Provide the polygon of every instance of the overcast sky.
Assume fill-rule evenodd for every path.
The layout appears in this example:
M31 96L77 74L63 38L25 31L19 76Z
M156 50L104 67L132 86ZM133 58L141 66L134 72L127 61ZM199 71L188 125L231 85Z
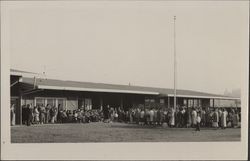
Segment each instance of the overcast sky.
M174 77L173 68L173 15L177 16L176 25L177 75L177 88L182 89L188 89L222 94L227 87L228 90L240 88L241 67L242 55L248 53L248 13L249 7L246 2L223 1L219 2L168 2L160 1L156 2L146 1L142 2L122 1L118 2L110 1L98 1L92 2L88 1L78 2L47 1L43 2L15 2L15 6L10 2L4 7L9 9L4 16L9 30L9 50L11 58L11 68L28 71L37 72L46 71L47 77L70 80L124 84L147 86L173 88Z

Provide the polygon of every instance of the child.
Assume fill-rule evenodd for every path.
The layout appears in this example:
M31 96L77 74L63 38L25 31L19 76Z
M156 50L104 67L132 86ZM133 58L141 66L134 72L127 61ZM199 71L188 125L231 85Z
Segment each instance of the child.
M196 131L200 131L200 124L201 120L200 111L197 116L196 124L197 122L196 127Z

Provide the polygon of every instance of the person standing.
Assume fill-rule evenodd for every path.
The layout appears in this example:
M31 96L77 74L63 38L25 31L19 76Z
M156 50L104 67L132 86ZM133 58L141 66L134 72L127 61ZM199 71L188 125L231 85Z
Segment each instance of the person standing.
M227 119L227 113L225 109L223 107L221 117L221 128L224 129L227 127L227 122L226 117Z
M222 111L220 107L218 110L218 114L219 118L218 125L220 127L222 127L221 123Z
M210 124L210 118L211 120L210 115L210 110L208 106L205 110L205 127L211 127Z
M27 105L22 105L22 122L24 125L27 124L28 118L27 109Z
M193 128L196 127L197 121L197 112L195 108L193 108L192 113L192 126Z
M136 124L139 124L140 118L140 110L138 106L135 110L135 118Z
M141 125L145 124L145 112L142 108L140 112L140 123Z
M145 124L148 125L150 124L150 110L149 109L145 109Z
M46 113L44 105L42 104L40 107L40 119L39 117L40 120L40 124L44 124L45 122L45 113Z
M201 126L204 127L205 127L206 123L206 113L204 109L205 108L202 108L201 113Z
M160 108L158 108L157 113L157 124L160 125L161 125L162 121L162 116L161 112L163 110Z
M107 105L106 108L103 109L104 118L104 122L108 122L109 116L109 105Z
M197 115L197 121L196 119L197 124L196 127L196 131L200 131L200 126L201 120L200 111Z
M170 123L170 127L174 127L175 125L175 112L174 108L171 108L171 112Z
M180 118L181 119L180 124L182 128L185 127L186 123L185 114L186 112L185 107L186 106L182 107Z
M176 127L178 127L178 128L183 126L181 126L182 118L182 112L181 114L182 109L182 108L176 112Z
M152 125L154 120L154 112L152 107L149 112L149 124Z
M191 126L191 121L192 123L191 118L191 113L190 108L187 107L187 108L184 115L185 123L185 127L188 128Z
M118 122L119 118L118 120L119 116L118 113L115 109L114 116L114 121L117 122Z
M129 111L129 122L132 123L133 123L133 110L131 108Z
M154 115L153 120L153 124L156 125L157 123L158 118L157 113L157 109L155 108L153 108Z
M218 128L219 116L218 109L215 109L215 111L213 115L213 127Z
M55 117L56 113L54 105L50 110L51 122L53 125L55 122Z
M14 126L15 124L15 104L12 104L10 109L11 121L11 126Z
M62 109L61 104L58 104L56 117L56 121L59 123L62 123L62 117L63 107Z
M33 118L33 110L31 105L29 103L27 106L27 118L28 118L27 122L27 126L30 126L32 124Z
M38 107L34 107L34 111L35 123L38 124L39 122L39 114Z
M50 106L48 103L45 109L45 123L48 124L50 120Z
M233 129L234 127L238 127L239 117L238 113L234 111L233 112L233 116L232 125Z

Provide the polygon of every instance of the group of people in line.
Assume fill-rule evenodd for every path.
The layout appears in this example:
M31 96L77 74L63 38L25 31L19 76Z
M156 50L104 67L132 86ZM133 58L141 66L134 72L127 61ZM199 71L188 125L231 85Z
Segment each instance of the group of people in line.
M29 126L33 124L47 124L52 123L50 124L59 123L83 123L96 122L101 121L102 115L101 111L99 110L85 110L81 109L73 110L67 110L62 108L60 104L59 103L58 107L52 106L48 104L46 107L42 104L34 107L33 108L31 104L27 104L22 107L22 122L28 126Z
M195 128L196 126L196 130L200 130L200 127L211 127L220 128L224 129L228 127L240 127L241 117L241 113L237 109L229 108L213 108L209 107L205 108L195 107L177 106L176 110L172 107L168 108L152 108L136 107L125 110L119 107L117 108L111 107L108 105L102 110L98 109L85 110L82 108L75 110L64 110L59 103L58 107L48 105L44 106L43 104L33 107L32 108L32 104L27 104L22 107L22 123L28 126L32 124L65 123L81 123L98 122L102 121L106 123L117 122L131 123L138 124L142 126L161 126L182 128L186 128L190 127ZM15 125L15 108L13 104L11 107L11 125Z
M185 106L181 107L177 106L176 111L173 107L167 108L152 108L148 109L136 107L137 108L132 108L126 111L120 108L107 108L108 113L104 111L104 118L107 122L111 121L115 121L131 123L136 123L143 126L147 125L162 126L184 128L192 127L199 131L201 127L212 127L217 128L221 127L223 130L227 127L240 127L241 112L236 109L230 108L206 108L196 107L188 108Z

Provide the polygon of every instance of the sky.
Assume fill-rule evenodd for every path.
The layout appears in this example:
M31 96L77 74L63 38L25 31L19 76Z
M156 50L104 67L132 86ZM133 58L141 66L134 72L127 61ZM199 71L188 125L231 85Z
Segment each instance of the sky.
M248 7L247 2L223 1L218 2L200 1L177 2L167 1L92 1L75 1L71 2L59 1L51 1L37 2L27 1L26 3L6 2L3 18L8 32L9 42L10 68L41 73L45 71L46 77L67 80L121 84L126 84L167 88L174 88L174 40L173 36L174 30L173 16L176 15L176 43L177 65L177 88L194 90L219 94L223 94L226 89L231 90L241 87L241 65L244 54L248 54Z

